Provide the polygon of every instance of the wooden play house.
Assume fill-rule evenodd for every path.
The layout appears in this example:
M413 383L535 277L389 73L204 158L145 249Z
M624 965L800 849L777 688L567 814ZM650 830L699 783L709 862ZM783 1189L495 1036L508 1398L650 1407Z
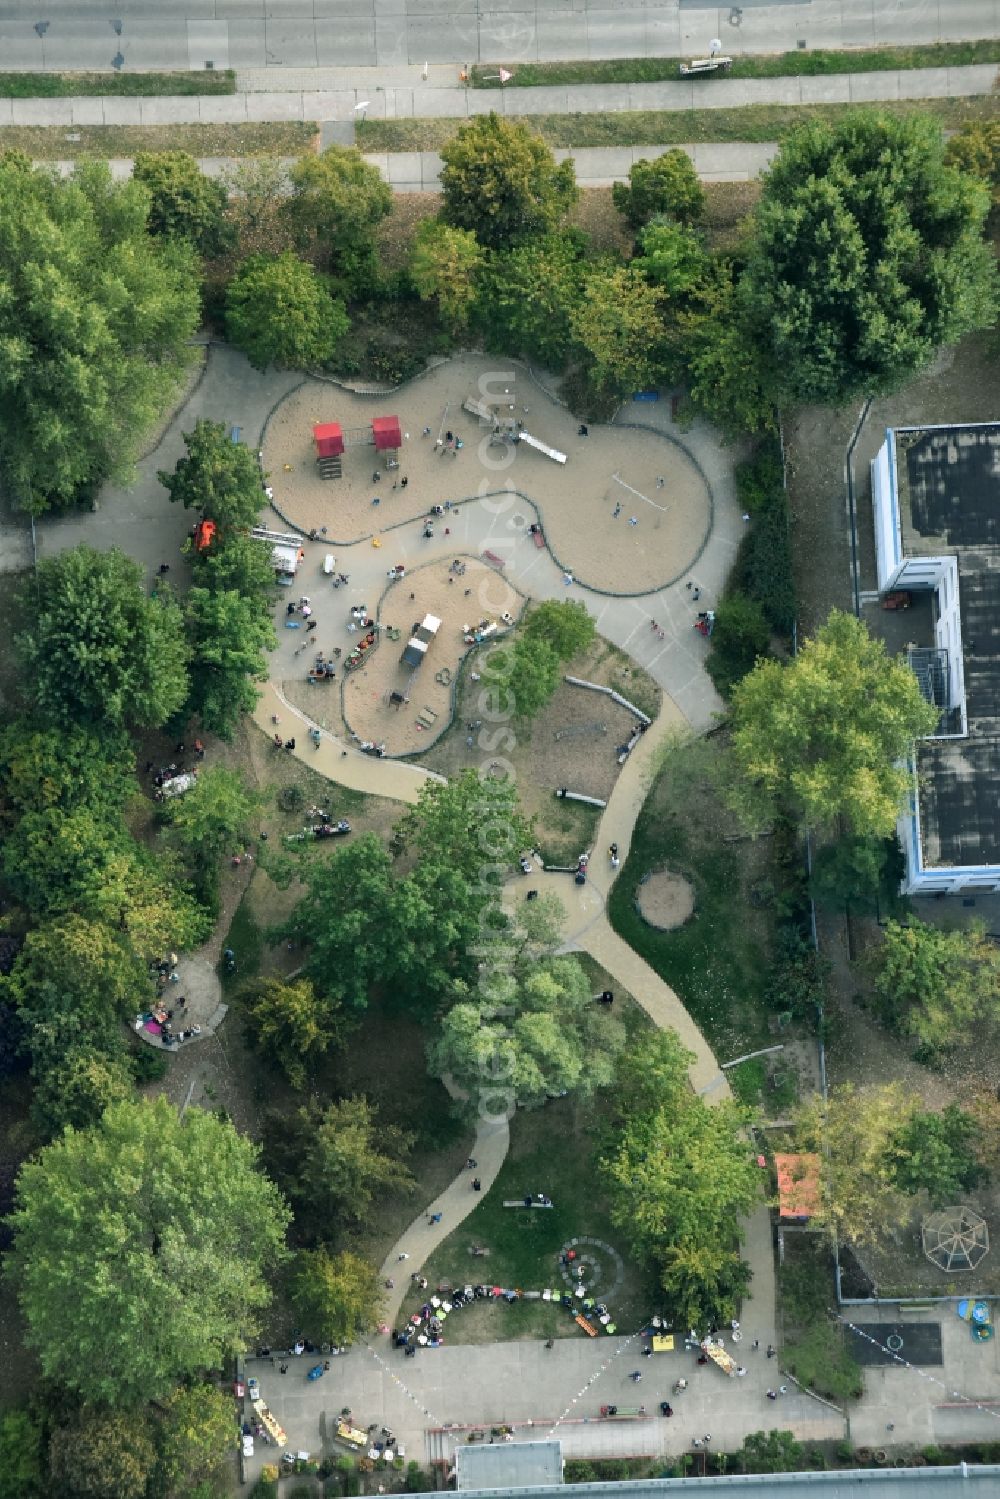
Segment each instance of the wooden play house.
M313 428L317 464L321 479L340 479L343 473L342 460L347 446L374 446L379 459L384 457L386 470L398 468L398 456L402 441L400 421L396 416L374 417L369 426L344 429L339 422L317 423Z

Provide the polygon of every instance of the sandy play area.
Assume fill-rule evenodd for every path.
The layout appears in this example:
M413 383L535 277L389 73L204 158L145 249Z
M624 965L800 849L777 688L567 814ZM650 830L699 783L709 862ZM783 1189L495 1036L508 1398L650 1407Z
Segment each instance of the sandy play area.
M582 437L577 420L535 384L523 367L467 356L435 368L391 396L358 397L324 382L309 380L292 392L269 418L262 457L278 508L297 528L322 534L333 547L375 535L427 513L432 506L457 503L514 488L533 502L552 553L583 585L626 594L643 593L684 576L706 540L712 524L711 494L699 468L681 444L653 432L594 425ZM321 479L315 455L313 425L339 422L346 441L341 478ZM371 444L371 421L376 416L397 416L402 436L397 468ZM509 434L494 435L490 419L462 409L466 399L486 405ZM564 466L529 444L524 434L567 456ZM518 442L508 432L519 422Z
M694 909L694 891L688 879L664 869L649 874L637 889L637 903L640 914L648 924L658 929L668 931L678 928L690 918Z
M525 600L498 573L470 558L458 559L459 572L446 561L408 571L402 582L390 584L376 615L382 628L378 646L357 669L344 673L342 705L346 725L361 739L385 743L388 756L419 752L440 735L450 723L452 692L459 663L471 647L464 637L488 629L487 639L500 635L519 616ZM409 639L428 614L441 621L440 627L427 648L425 660L416 668L401 659ZM394 693L406 701L392 700Z

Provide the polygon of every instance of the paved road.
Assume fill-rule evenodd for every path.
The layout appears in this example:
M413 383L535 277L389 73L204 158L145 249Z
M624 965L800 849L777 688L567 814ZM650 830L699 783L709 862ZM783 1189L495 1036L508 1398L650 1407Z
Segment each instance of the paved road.
M523 0L519 8L499 0L306 0L166 0L154 7L141 0L45 0L4 0L0 7L0 51L6 68L22 70L109 69L116 58L127 69L237 68L278 69L324 66L397 67L429 60L453 63L589 57L668 56L703 52L717 35L731 53L779 51L797 47L842 47L996 36L1000 20L999 0L743 0L739 7L702 0L621 0Z

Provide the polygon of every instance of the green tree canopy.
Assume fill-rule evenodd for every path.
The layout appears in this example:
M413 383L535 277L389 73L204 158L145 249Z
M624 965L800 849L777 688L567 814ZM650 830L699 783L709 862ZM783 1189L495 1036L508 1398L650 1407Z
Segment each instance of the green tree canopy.
M762 660L733 690L733 749L736 766L745 783L739 794L743 812L752 818L772 819L779 808L808 830L831 829L840 822L858 835L890 836L912 782L901 762L911 755L915 739L934 730L939 712L922 697L916 678L905 662L890 657L883 642L872 639L862 621L835 610L788 667Z
M761 1431L750 1433L744 1440L742 1454L742 1468L745 1473L784 1473L797 1471L801 1464L804 1448L795 1438L791 1431L771 1429L768 1433Z
M308 369L328 365L351 323L342 302L333 297L320 273L288 250L279 255L257 255L245 260L227 287L225 321L227 338L245 353L255 369L279 368Z
M324 1053L338 1038L338 1011L335 1003L317 996L312 983L307 978L284 982L274 978L259 980L243 992L252 1043L259 1053L268 1055L280 1065L294 1088L302 1089L306 1082L306 1064Z
M628 183L616 182L612 189L613 204L633 228L639 229L657 215L667 215L681 224L696 224L704 217L705 193L690 157L682 149L674 148L654 159L635 161L628 171Z
M251 823L262 808L263 798L250 787L242 773L220 765L201 770L196 783L185 795L164 804L164 813L173 837L190 859L201 863L212 862L243 844L250 835Z
M243 1349L257 1330L257 1316L269 1299L263 1276L282 1256L288 1212L277 1190L258 1169L256 1148L227 1122L194 1107L182 1119L163 1097L152 1103L120 1104L108 1110L99 1124L86 1131L70 1131L21 1167L12 1222L16 1240L7 1262L44 1372L90 1397L125 1406L165 1397L181 1379L204 1368L218 1368L225 1357Z
M331 145L319 154L306 154L290 169L293 194L286 204L287 217L303 249L315 246L347 293L363 291L375 263L375 233L380 222L390 213L393 193L377 168L367 162L357 148Z
M144 186L150 195L149 228L154 235L186 241L200 255L208 257L218 254L225 247L227 239L225 215L227 196L225 184L204 174L194 157L183 151L137 152L133 166L133 180Z
M125 731L105 728L100 732L76 723L58 728L18 716L0 731L0 807L12 822L27 812L67 811L84 806L100 817L117 817L130 797L138 793L134 751Z
M574 230L551 233L490 256L480 278L477 306L477 322L490 349L526 356L551 369L561 369L567 357L572 340L571 315L581 297L585 271L582 236Z
M539 604L530 611L523 625L523 635L532 640L544 640L553 650L560 661L567 661L587 650L596 638L596 628L593 618L582 601L547 600Z
M471 230L454 228L435 219L422 222L415 238L409 268L414 287L422 301L436 300L441 321L456 338L466 330L477 297L477 280L487 257Z
M210 548L194 556L194 582L214 594L234 591L247 598L270 602L275 592L275 573L269 544L244 534L230 532L221 538L220 544L213 543Z
M441 181L444 204L441 217L452 226L471 231L484 247L498 251L556 229L576 200L577 192L572 161L557 165L549 147L523 123L489 113L463 125L441 151L443 166Z
M916 1111L897 1131L892 1141L892 1151L895 1158L894 1177L898 1186L911 1196L926 1191L933 1206L942 1207L962 1199L984 1182L988 1175L980 1161L981 1132L975 1118L952 1103L939 1113Z
M730 436L773 431L776 426L774 399L766 385L763 354L750 331L738 294L733 265L724 259L708 265L705 278L689 306L681 308L668 333L671 350L682 351L691 404Z
M437 1027L427 1052L430 1068L438 1076L450 1075L464 1092L471 1108L502 1113L492 1094L507 1093L510 1105L528 1108L541 1106L548 1098L572 1091L585 1095L611 1082L615 1057L625 1043L624 1029L593 1001L592 985L576 957L569 956L516 962L509 973L496 972L478 986L474 997L464 984L455 991L457 999Z
M40 711L54 722L113 727L161 725L181 707L187 691L186 650L181 613L168 591L151 600L144 592L142 568L117 548L101 553L84 544L40 563L24 600L31 623L16 640L22 670L32 685L32 696Z
M413 1144L413 1136L379 1119L376 1108L363 1095L331 1103L323 1110L314 1104L302 1109L286 1123L275 1122L268 1148L280 1178L300 1210L297 1219L305 1216L319 1224L338 1222L358 1223L365 1220L375 1199L387 1192L411 1192L416 1184L405 1162Z
M163 1404L162 1418L156 1436L157 1456L154 1479L156 1490L172 1499L183 1499L192 1494L198 1482L214 1476L227 1461L228 1456L237 1446L237 1410L232 1395L206 1383L177 1388Z
M194 585L187 594L187 621L191 649L189 710L196 714L206 729L228 740L241 715L252 713L259 694L253 683L266 681L268 670L265 652L276 644L273 620L264 600L247 597L232 590L213 592Z
M637 255L632 264L645 279L659 290L662 301L682 302L702 287L708 274L709 262L701 237L691 229L670 219L657 217L643 228L639 236Z
M751 671L758 660L767 654L770 638L770 630L762 607L758 601L733 591L720 601L715 612L716 616L707 668L717 689L723 697L729 697L733 687Z
M482 662L482 680L495 691L497 710L527 721L536 716L554 695L561 678L559 657L552 645L541 635L529 636L522 634L514 639L513 646L501 645L489 651Z
M232 442L225 424L199 418L192 431L182 434L187 453L177 462L173 471L158 471L158 480L167 489L171 502L181 501L185 509L193 508L213 520L223 533L250 529L256 522L265 502L261 476L256 457L245 444Z
M863 1244L878 1241L907 1217L905 1194L897 1179L897 1159L892 1143L919 1110L919 1098L896 1083L859 1089L848 1083L831 1090L826 1100L816 1094L797 1107L794 1118L794 1137L796 1149L821 1155L822 1218L834 1238Z
M32 1100L32 1116L49 1137L57 1136L68 1126L80 1131L96 1124L109 1107L132 1100L134 1090L132 1073L123 1057L84 1048L72 1037L65 1056L47 1070L33 1069L35 1085ZM108 1038L102 1035L101 1041L106 1048Z
M894 1028L915 1037L921 1044L936 1051L966 1041L972 1026L982 1015L993 1015L1000 992L1000 954L981 924L948 931L915 920L905 925L889 920L881 947L874 952L875 992L882 1018Z
M664 368L665 334L658 294L638 271L629 266L599 265L587 272L582 298L571 315L572 335L585 360L587 380L594 390L606 396L617 397L655 384Z
M281 933L309 944L305 970L319 991L350 1010L362 1010L367 1006L370 988L388 968L388 950L397 937L387 922L391 881L391 861L380 838L368 832L335 851L329 859L305 868L306 893L293 912Z
M88 1404L81 1407L77 1416L54 1427L49 1440L49 1474L58 1491L78 1499L144 1499L155 1459L153 1441L141 1423L128 1411L110 1410Z
M313 1251L303 1250L297 1256L290 1291L291 1298L302 1324L314 1340L338 1346L351 1343L375 1328L381 1315L385 1295L378 1270L359 1256L349 1251L333 1254L324 1248Z
M0 469L13 503L36 514L75 503L109 477L127 479L145 434L164 407L191 363L188 342L200 318L198 277L191 252L181 245L157 242L147 233L148 191L137 182L113 184L107 163L93 161L77 166L72 179L62 180L46 169L32 170L26 159L9 153L0 158Z
M937 348L993 321L996 303L996 270L982 231L991 200L982 182L946 164L941 124L925 115L893 116L859 110L835 125L813 122L788 135L765 179L743 291L750 329L763 358L768 386L776 402L829 402L888 391L928 364Z

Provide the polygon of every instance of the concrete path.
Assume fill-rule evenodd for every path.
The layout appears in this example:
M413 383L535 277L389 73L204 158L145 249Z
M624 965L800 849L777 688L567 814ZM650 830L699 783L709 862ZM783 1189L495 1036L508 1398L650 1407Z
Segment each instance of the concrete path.
M631 84L582 85L473 90L454 82L451 88L417 86L391 87L370 81L341 88L307 88L222 95L0 99L0 126L240 124L274 121L354 121L361 114L370 119L450 118L465 119L494 111L509 116L736 108L755 104L802 105L971 96L991 93L996 83L997 65L988 65L761 79L721 79Z
M997 0L744 0L738 7L701 0L658 0L648 5L639 0L577 0L570 12L559 0L536 0L518 10L500 0L455 0L451 5L422 0L361 0L348 6L337 0L163 0L157 5L126 3L115 8L116 21L98 0L47 0L41 22L39 8L19 0L1 0L0 22L4 67L18 70L131 69L258 69L267 72L323 66L398 69L432 60L459 65L475 61L704 54L710 39L719 35L730 53L780 51L800 46L835 48L994 36L1000 23Z

